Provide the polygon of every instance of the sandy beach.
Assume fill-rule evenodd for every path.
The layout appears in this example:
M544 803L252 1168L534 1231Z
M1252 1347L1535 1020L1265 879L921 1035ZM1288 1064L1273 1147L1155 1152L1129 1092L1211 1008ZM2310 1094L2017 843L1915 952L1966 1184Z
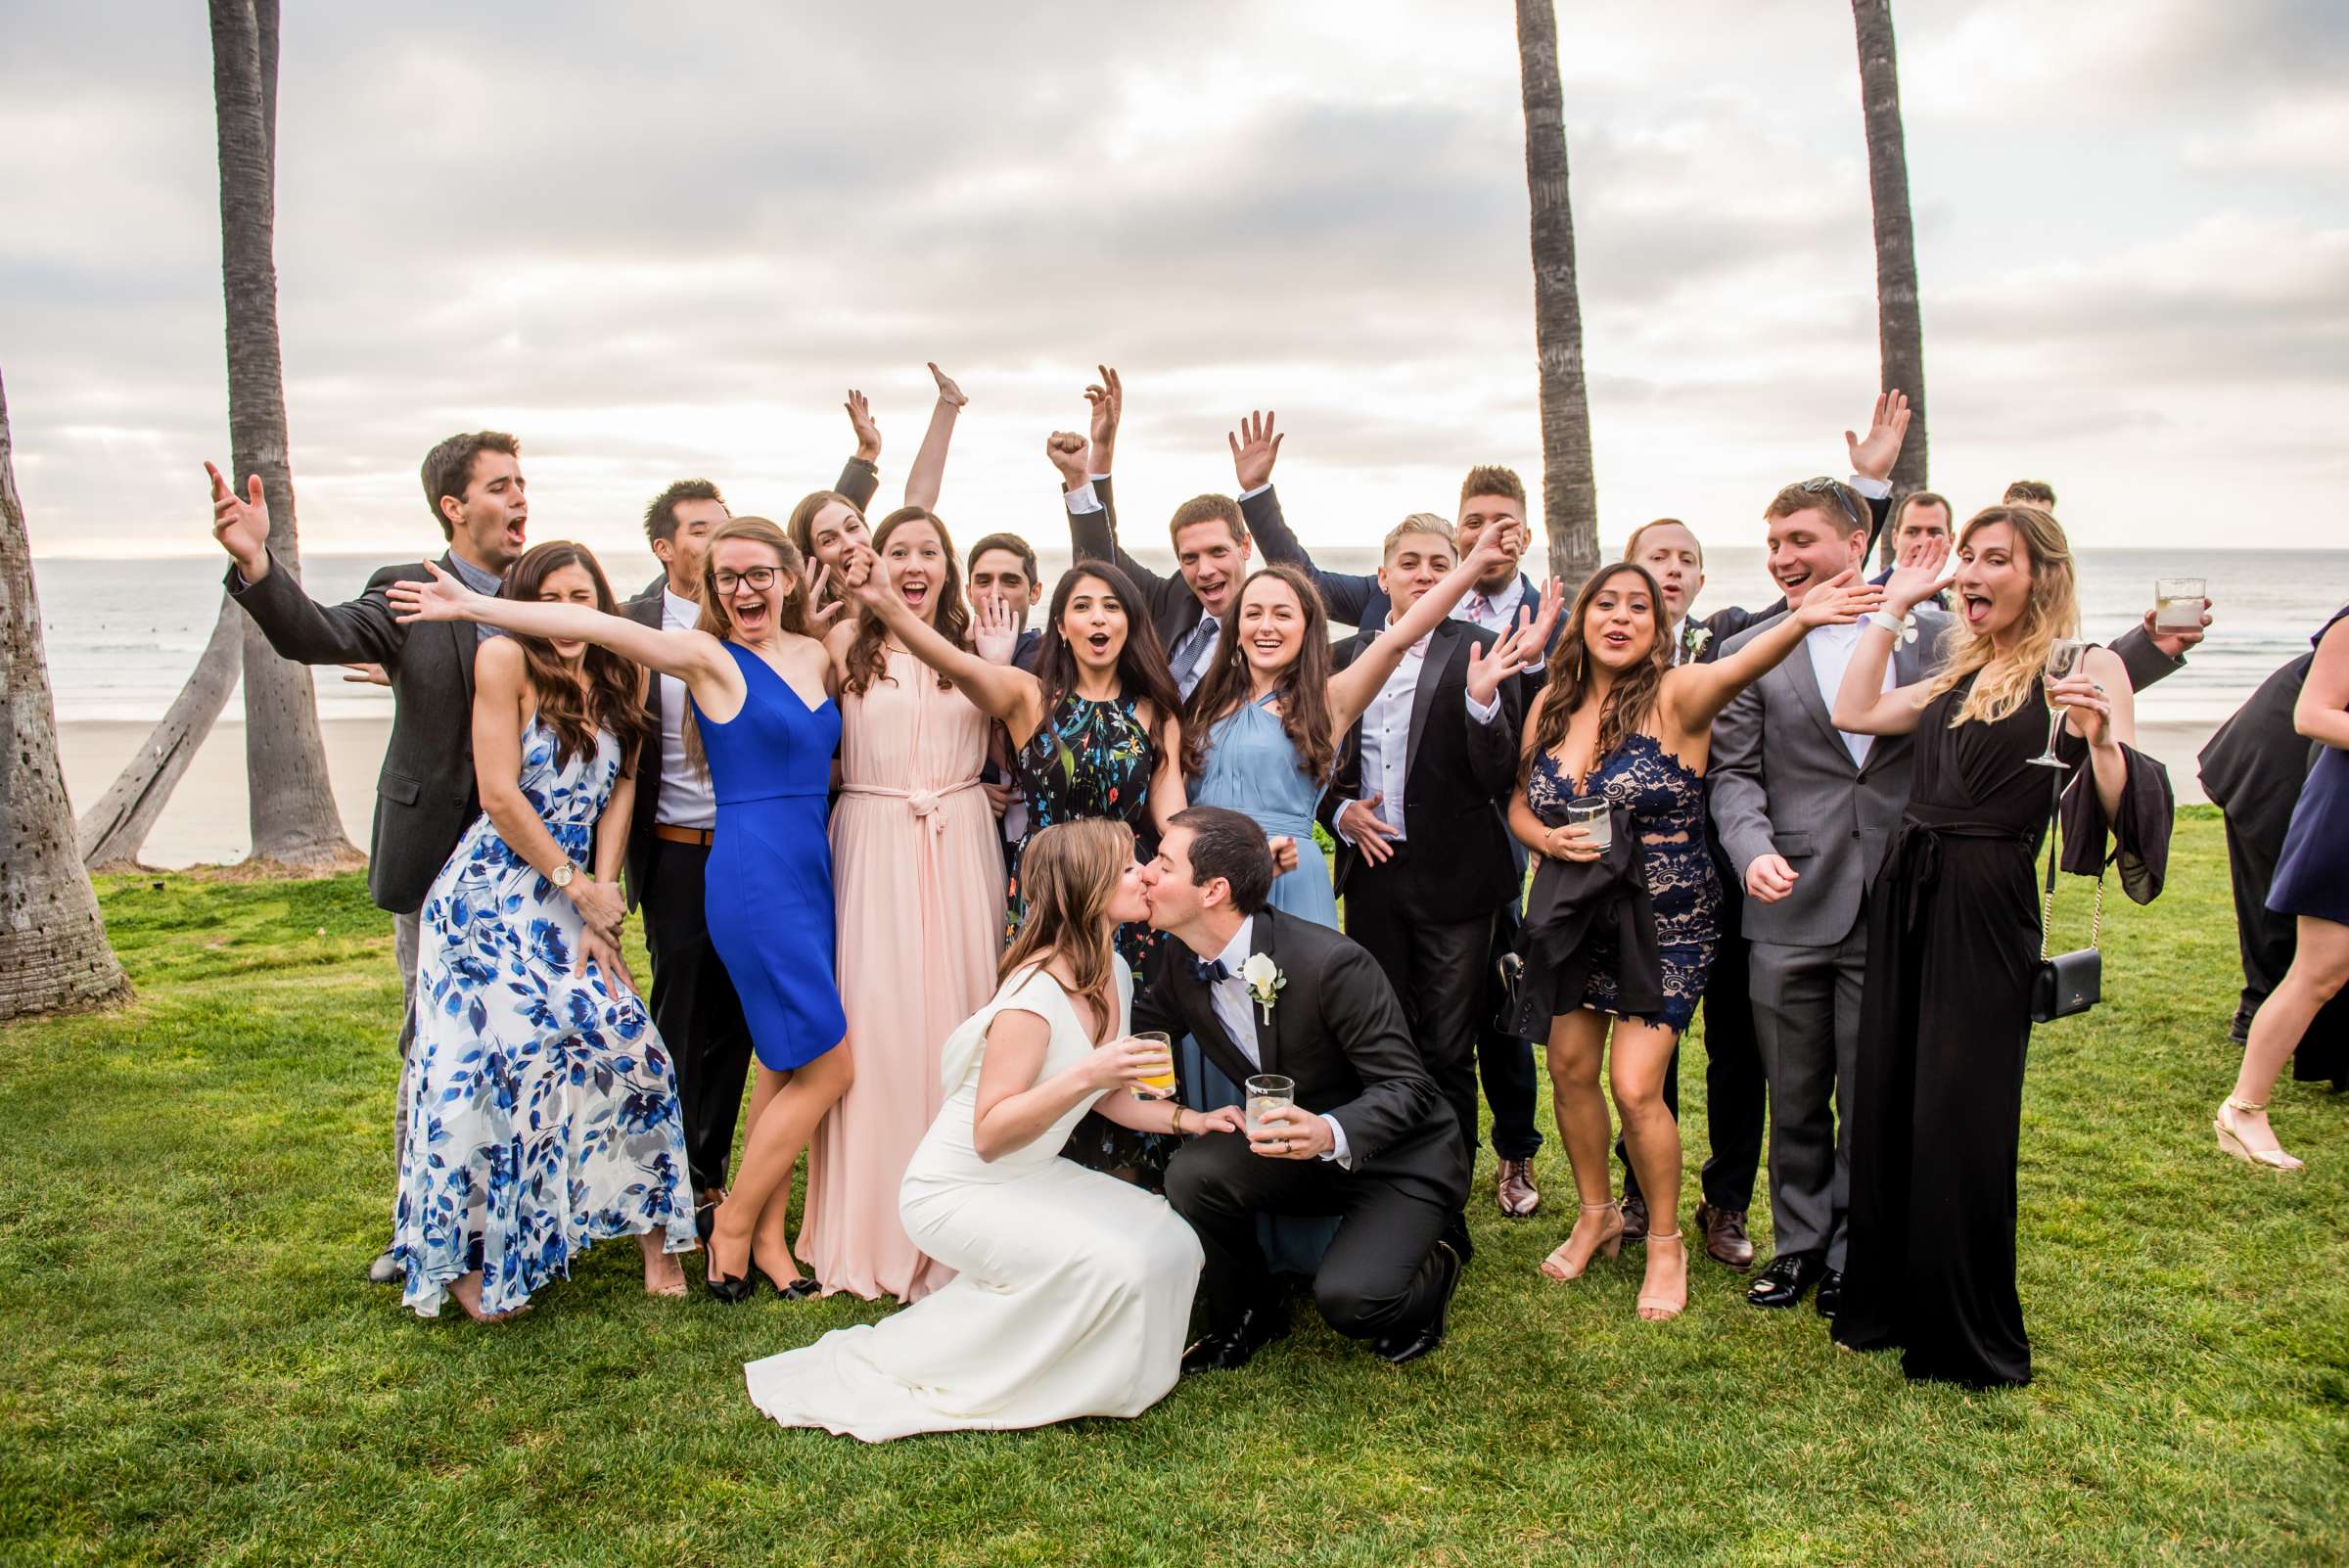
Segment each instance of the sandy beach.
M146 864L167 868L240 860L249 850L243 724L225 719L217 724L177 787L141 854ZM350 841L363 851L367 846L374 804L374 788L391 723L387 718L329 718L321 721L338 807ZM77 810L96 800L150 731L151 725L124 721L87 720L61 724L61 747L69 791ZM2141 725L2141 745L2167 764L2181 803L2204 801L2195 773L2194 755L2207 736L2209 725L2159 722Z

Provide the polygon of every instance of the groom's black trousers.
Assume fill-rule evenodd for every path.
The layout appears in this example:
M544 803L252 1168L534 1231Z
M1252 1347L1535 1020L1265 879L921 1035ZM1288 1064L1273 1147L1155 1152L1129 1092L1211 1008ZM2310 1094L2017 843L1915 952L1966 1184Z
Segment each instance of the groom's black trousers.
M694 1192L724 1186L752 1051L752 1039L735 988L710 939L704 910L708 847L656 839L640 898L652 969L650 1012L676 1070L681 1119Z
M1316 1306L1333 1330L1352 1338L1367 1338L1413 1330L1440 1307L1443 1273L1433 1256L1434 1245L1457 1210L1435 1182L1351 1174L1332 1161L1273 1159L1254 1154L1240 1133L1210 1133L1185 1142L1166 1172L1166 1197L1197 1233L1206 1256L1202 1283L1211 1332L1230 1329L1246 1310L1267 1304L1271 1277L1256 1236L1258 1215L1341 1216L1341 1223L1313 1280Z

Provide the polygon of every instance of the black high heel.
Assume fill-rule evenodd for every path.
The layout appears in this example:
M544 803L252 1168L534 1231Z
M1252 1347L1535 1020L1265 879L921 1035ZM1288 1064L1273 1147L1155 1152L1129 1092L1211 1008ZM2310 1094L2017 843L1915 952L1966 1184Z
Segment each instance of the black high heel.
M810 1276L796 1277L789 1286L775 1284L771 1276L765 1276L779 1297L787 1301L801 1301L810 1299L820 1294L822 1288L819 1281Z
M705 1273L707 1288L714 1299L729 1305L739 1305L755 1297L760 1275L754 1260L749 1262L744 1274L737 1276L722 1276L714 1273L714 1249L704 1238L712 1266Z

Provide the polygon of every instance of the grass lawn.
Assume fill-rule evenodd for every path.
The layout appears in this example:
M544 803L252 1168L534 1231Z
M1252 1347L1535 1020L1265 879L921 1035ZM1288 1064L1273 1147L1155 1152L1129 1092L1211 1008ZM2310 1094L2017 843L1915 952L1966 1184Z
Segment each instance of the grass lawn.
M1544 1213L1509 1222L1491 1210L1489 1153L1474 1209L1478 1247L1441 1354L1397 1370L1309 1322L1243 1371L1188 1381L1147 1416L1018 1434L935 1436L880 1447L769 1425L745 1399L739 1363L884 1312L864 1303L657 1304L641 1296L635 1247L608 1242L510 1326L417 1320L358 1273L386 1236L395 987L388 927L356 877L248 886L178 876L105 879L100 893L139 1000L123 1012L0 1029L0 1560L30 1562L1223 1564L2349 1562L2349 1101L2284 1082L2277 1125L2311 1170L2280 1180L2220 1157L2208 1122L2234 1070L2224 1031L2237 980L2221 827L2208 810L2187 813L2165 900L2144 911L2114 898L2104 1006L2037 1035L2022 1137L2022 1290L2039 1380L1993 1397L1903 1383L1895 1360L1835 1352L1813 1313L1763 1314L1740 1303L1741 1279L1698 1257L1688 1314L1665 1326L1635 1321L1636 1248L1564 1288L1535 1274L1573 1213L1562 1153L1543 1151ZM1693 1046L1683 1101L1700 1157L1702 1078Z

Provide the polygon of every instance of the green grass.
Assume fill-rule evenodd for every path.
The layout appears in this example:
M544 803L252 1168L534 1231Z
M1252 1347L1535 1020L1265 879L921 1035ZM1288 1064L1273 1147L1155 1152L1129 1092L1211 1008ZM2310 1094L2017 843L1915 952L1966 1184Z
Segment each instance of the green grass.
M1569 1288L1545 1284L1534 1266L1562 1233L1571 1188L1553 1143L1541 1168L1549 1207L1532 1222L1499 1220L1480 1176L1476 1256L1441 1354L1396 1370L1310 1323L1240 1373L1191 1380L1142 1419L865 1446L766 1423L743 1396L739 1364L884 1311L861 1303L654 1304L641 1296L633 1246L607 1243L511 1326L418 1321L356 1274L386 1234L394 1009L388 930L357 879L243 885L179 877L106 879L109 926L140 992L128 1010L0 1030L0 1560L33 1562L1224 1564L2344 1562L2349 1411L2349 1104L2285 1081L2276 1122L2311 1170L2281 1180L2220 1158L2207 1120L2231 1079L2234 952L2219 823L2205 811L2182 823L2170 893L2149 911L2114 900L2105 1005L2038 1034L2022 1144L2022 1295L2038 1360L2032 1388L1994 1396L1904 1384L1894 1360L1836 1353L1810 1311L1768 1315L1740 1304L1741 1279L1699 1260L1689 1313L1667 1326L1635 1321L1635 1250ZM1702 1130L1700 1054L1690 1052L1688 1126Z

